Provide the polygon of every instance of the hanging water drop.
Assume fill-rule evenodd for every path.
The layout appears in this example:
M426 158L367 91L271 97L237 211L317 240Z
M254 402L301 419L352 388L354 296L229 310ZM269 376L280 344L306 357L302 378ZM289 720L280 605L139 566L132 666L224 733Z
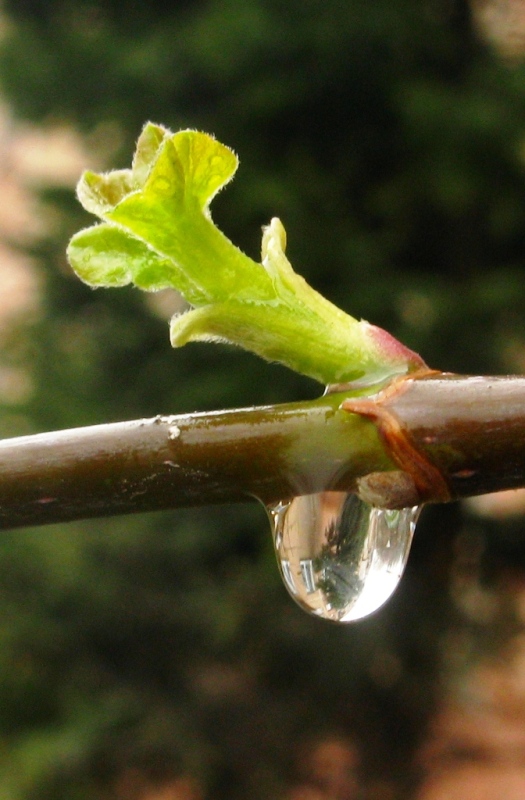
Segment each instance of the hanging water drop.
M283 580L290 594L299 605L314 615L338 622L352 622L373 613L391 596L400 581L407 559L421 506L397 510L378 508L365 503L354 493L327 491L298 497L287 503L279 503L269 507L273 530L275 548Z

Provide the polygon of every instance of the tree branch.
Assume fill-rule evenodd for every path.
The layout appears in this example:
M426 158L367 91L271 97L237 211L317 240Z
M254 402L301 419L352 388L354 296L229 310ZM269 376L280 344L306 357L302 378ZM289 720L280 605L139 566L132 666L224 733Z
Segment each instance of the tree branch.
M298 494L315 492L328 485L347 485L364 472L391 468L373 423L337 409L343 397L334 395L310 402L268 407L175 416L165 416L9 439L0 442L0 527L7 528L93 517L216 503L245 501L256 495L267 503Z
M153 418L8 439L0 442L0 527L4 529L86 518L215 503L244 501L255 496L267 503L325 489L355 489L357 479L370 473L392 471L400 468L373 419L339 408L352 393L343 391L308 402L229 411ZM404 379L403 391L395 392L382 404L395 416L415 449L440 471L454 498L525 485L525 378L479 378L438 374Z

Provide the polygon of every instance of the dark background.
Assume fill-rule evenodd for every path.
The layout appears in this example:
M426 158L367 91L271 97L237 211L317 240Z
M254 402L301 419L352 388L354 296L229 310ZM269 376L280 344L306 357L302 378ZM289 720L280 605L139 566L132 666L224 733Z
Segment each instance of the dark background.
M143 3L126 0L3 0L7 24L0 46L0 84L17 117L39 123L72 123L91 141L112 138L110 167L127 166L143 123L149 119L177 130L188 126L211 132L240 155L241 168L233 184L214 202L214 219L235 243L257 258L262 224L279 215L287 228L291 263L317 289L350 313L387 328L435 367L456 372L492 374L522 371L525 352L525 69L481 40L466 3L443 0L221 0ZM157 799L163 786L180 786L162 799L207 797L219 800L282 798L304 779L300 762L306 748L322 740L350 741L360 755L362 786L375 798L407 797L417 777L414 761L448 680L443 677L462 630L463 668L501 641L501 616L470 617L451 589L460 552L481 592L511 564L520 571L520 521L486 524L454 505L425 511L404 581L392 602L367 621L339 627L310 618L293 605L280 584L264 509L247 505L130 517L3 533L0 542L0 780L7 800ZM64 258L68 236L90 222L68 188L44 194L54 213L54 231L31 245L43 281L42 314L3 335L2 363L28 369L34 390L23 402L3 405L2 435L62 428L151 415L279 402L316 396L323 389L312 382L232 348L197 344L172 352L166 322L140 292L130 289L91 292L73 276ZM349 800L354 794L332 791L327 800Z

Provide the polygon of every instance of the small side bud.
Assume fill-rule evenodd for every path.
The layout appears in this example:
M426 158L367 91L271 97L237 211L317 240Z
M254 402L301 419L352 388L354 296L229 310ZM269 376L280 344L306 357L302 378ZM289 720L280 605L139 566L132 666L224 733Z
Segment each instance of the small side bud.
M385 472L373 472L357 480L357 493L361 500L373 506L390 509L400 509L419 505L422 501L412 476L400 470Z

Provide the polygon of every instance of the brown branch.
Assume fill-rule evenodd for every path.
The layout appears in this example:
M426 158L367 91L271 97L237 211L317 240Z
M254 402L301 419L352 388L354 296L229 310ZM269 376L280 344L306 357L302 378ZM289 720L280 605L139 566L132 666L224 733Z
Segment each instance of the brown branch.
M392 468L379 441L375 427L368 421L337 409L343 397L333 395L311 402L241 410L153 418L8 439L0 442L0 527L4 529L84 518L216 503L246 501L254 496L269 502L330 487L353 485L360 473Z
M0 527L7 528L200 504L244 501L256 495L266 503L324 489L354 489L360 476L399 470L399 460L370 417L340 409L350 392L342 392L305 403L190 415L168 416L9 439L0 442ZM381 403L417 454L442 476L453 498L525 485L525 378L473 378L439 373L405 379L402 392L389 392ZM358 411L355 397L345 404L349 410ZM428 490L428 499L439 501L442 496Z
M393 395L388 404L388 409L400 419L414 447L434 465L445 479L452 497L458 498L525 486L525 378L513 376L505 377L468 377L442 373L438 373L410 381L406 391Z

